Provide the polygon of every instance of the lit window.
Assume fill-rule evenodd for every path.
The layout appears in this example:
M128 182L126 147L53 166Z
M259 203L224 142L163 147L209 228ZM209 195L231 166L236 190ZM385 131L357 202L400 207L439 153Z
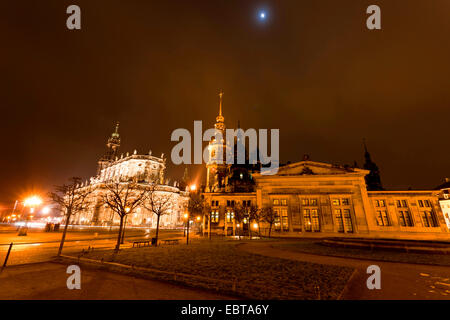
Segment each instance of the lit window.
M279 205L279 200L278 199L274 199L273 201L273 205Z
M398 213L400 225L404 227L412 227L413 225L413 224L409 211L399 211Z
M287 209L282 209L281 212L281 219L282 227L284 231L289 231L289 227L288 216Z
M340 200L338 199L333 199L332 202L333 205L336 206L340 206Z
M282 199L281 201L281 205L285 206L286 204L287 206L287 200L286 199Z
M425 211L421 212L421 215L424 227L437 227L439 226L435 216L432 211Z
M211 213L211 222L216 223L219 221L219 213L218 211L214 211L212 212Z
M405 200L397 200L396 203L397 203L397 207L400 208L407 208L407 201Z
M349 205L349 199L347 198L343 198L342 201L342 205L346 206Z
M319 219L318 210L316 209L304 209L303 212L304 223L305 231L310 232L319 232L320 230L320 223Z
M390 224L388 217L388 215L386 211L384 210L381 210L377 211L377 225L380 226L389 226Z
M234 216L234 212L228 211L227 210L226 218L227 222L231 223L232 221L233 223Z

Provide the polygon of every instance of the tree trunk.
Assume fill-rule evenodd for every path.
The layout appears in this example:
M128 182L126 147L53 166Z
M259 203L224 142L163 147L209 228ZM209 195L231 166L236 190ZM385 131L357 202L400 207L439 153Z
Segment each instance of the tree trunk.
M208 233L209 239L210 241L212 237L211 236L211 214L210 214L208 223L209 225L209 232Z
M155 246L157 246L158 241L159 229L160 219L160 215L157 215L157 223L156 232L155 236L156 240Z
M270 223L269 228L269 234L268 236L270 239L271 235L272 223L271 225Z
M126 229L127 219L128 216L125 216L123 229L122 232L121 240L121 244L124 244L125 233Z
M58 252L58 256L60 256L61 255L64 243L67 231L70 220L71 214L72 213L71 210L68 210L67 213L67 217L66 222L63 233L60 245Z
M120 221L118 237L115 249L115 252L118 252L120 249L121 240L122 236L122 232L124 216L121 215L120 217Z
M188 217L187 226L187 238L186 236L187 240L187 246L189 243L189 232L190 222Z

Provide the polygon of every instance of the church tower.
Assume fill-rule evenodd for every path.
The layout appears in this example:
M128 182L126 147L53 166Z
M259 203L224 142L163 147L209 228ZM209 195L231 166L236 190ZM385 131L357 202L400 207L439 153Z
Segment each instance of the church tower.
M210 141L208 146L209 156L207 164L206 163L207 173L206 192L217 192L224 191L225 187L227 184L227 177L229 173L230 165L226 163L226 154L229 147L227 146L225 141L226 135L226 128L223 115L222 116L223 100L223 90L219 94L219 114L216 118L215 128L222 136L221 141L217 141L215 137Z
M119 128L119 122L116 123L115 131L108 140L106 146L107 146L107 150L105 154L98 162L97 176L101 171L103 169L109 164L115 160L115 159L118 155L118 148L119 150L121 139L120 141L120 136L118 132Z
M369 153L364 139L365 160L364 167L364 169L371 171L370 172L365 178L368 191L379 191L384 190L382 186L379 169L375 162L372 161L370 153Z

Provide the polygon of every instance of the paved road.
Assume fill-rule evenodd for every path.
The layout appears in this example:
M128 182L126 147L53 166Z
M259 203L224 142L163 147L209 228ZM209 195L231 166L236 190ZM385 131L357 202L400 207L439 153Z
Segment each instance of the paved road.
M136 300L224 300L233 298L212 292L188 288L164 282L143 279L115 273L86 268L81 268L81 290L68 290L66 283L67 279L70 275L66 273L67 265L47 262L10 267L5 269L0 275L0 300L18 299L47 300L77 300L81 299L92 300L118 299L123 300L131 299Z
M342 258L316 255L284 250L271 247L271 244L266 242L254 242L250 243L245 243L239 246L240 249L251 253L280 258L324 264L352 267L357 270L349 282L347 287L341 299L358 300L374 300L383 299L394 300L399 299L450 300L450 267L399 263L363 260L348 258ZM381 290L369 290L366 285L366 281L369 276L366 272L368 265L378 265L381 270Z
M4 244L10 242L6 239L11 239L15 240L8 262L8 266L29 263L48 261L53 258L57 254L61 237L61 233L52 234L41 232L31 232L29 236L16 239L17 233L3 234L0 237ZM68 236L69 240L65 242L63 254L71 254L78 253L91 247L96 249L107 248L114 248L117 240L117 234L104 235L94 236L94 233L86 234L81 234L78 232L70 233L69 231ZM160 239L182 237L182 231L162 230L160 233ZM126 236L123 248L132 246L130 241L137 238L146 238L143 233L130 233ZM2 265L8 249L9 245L0 245L0 266Z

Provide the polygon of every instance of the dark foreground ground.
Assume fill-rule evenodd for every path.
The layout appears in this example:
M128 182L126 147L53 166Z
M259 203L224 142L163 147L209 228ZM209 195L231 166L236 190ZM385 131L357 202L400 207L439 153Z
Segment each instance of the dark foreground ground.
M121 300L137 300L141 299L156 300L182 300L186 299L199 300L213 300L234 299L229 296L192 288L187 288L164 282L139 278L100 270L82 268L81 275L81 290L68 290L66 283L69 274L66 273L67 265L48 262L9 267L0 274L0 300L23 300L27 299L36 300L77 300L81 299L98 300L116 299Z
M139 266L156 270L203 277L199 280L181 276L174 278L172 274L150 272L150 276L131 272L124 273L120 271L81 264L82 290L68 290L65 282L69 276L66 272L67 265L76 263L68 261L61 263L50 262L56 256L60 234L31 233L28 238L13 238L18 242L11 253L10 262L0 276L0 299L199 299L231 299L242 298L265 299L355 299L359 300L382 299L437 299L450 300L450 269L447 255L414 255L402 253L375 253L322 247L305 240L226 240L216 239L211 242L197 238L188 247L182 240L179 245L154 248L130 248L134 236L143 237L142 233L129 233L130 238L117 256L111 256L111 249L115 245L114 233L71 232L63 254L77 257L90 246L96 248L82 257ZM369 290L366 285L368 265L377 264L381 269L381 290ZM162 231L162 238L183 238L183 234L178 231ZM16 232L0 232L0 238L6 244ZM6 245L0 245L0 263L8 250ZM427 265L423 262L438 264L445 265Z

